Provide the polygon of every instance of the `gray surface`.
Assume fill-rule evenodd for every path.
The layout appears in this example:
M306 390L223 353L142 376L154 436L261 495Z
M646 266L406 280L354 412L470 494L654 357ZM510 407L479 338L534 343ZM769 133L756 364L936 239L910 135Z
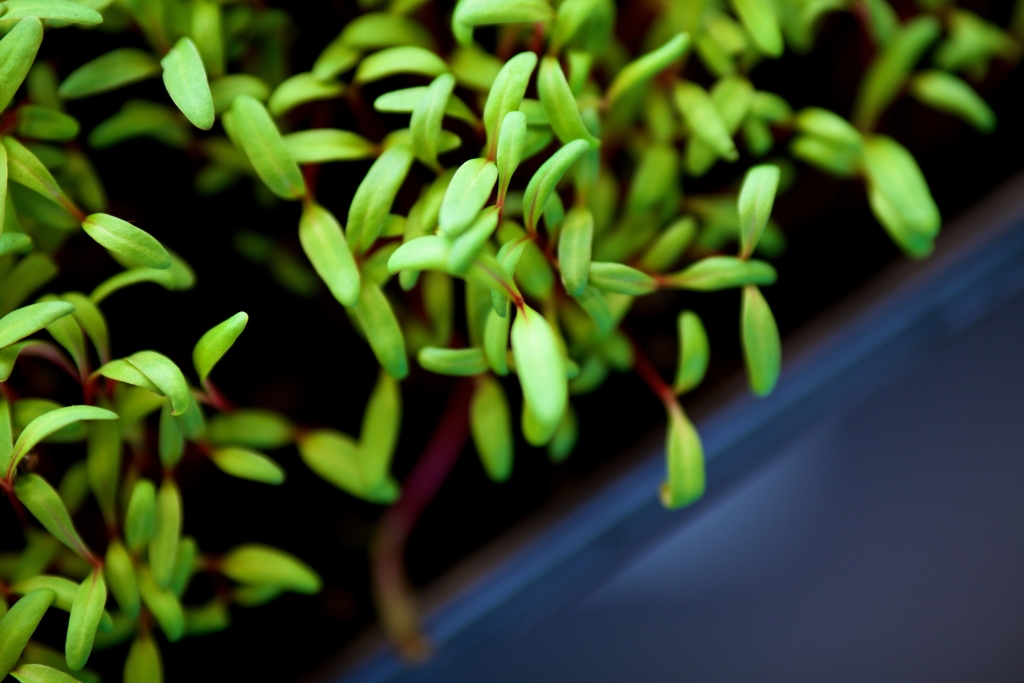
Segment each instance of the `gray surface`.
M1024 299L1019 299L966 333L947 342L900 375L788 441L760 470L704 508L698 517L629 564L623 572L581 602L529 630L481 645L471 659L444 677L450 682L559 681L983 681L1024 679L1024 403Z

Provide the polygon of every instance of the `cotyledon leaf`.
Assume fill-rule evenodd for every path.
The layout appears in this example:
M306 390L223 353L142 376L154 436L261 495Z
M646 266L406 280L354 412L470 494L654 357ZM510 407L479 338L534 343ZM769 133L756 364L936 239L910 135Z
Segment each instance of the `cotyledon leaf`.
M2 16L3 21L14 21L29 17L35 17L41 20L50 20L85 25L93 25L100 24L103 19L101 14L93 9L70 0L6 0L3 4L7 11Z
M378 154L378 146L354 132L336 129L312 129L288 134L282 137L286 148L296 162L300 164L342 161L370 158Z
M72 522L69 514L56 490L40 476L32 473L24 473L19 475L15 481L14 492L18 499L50 533L84 559L92 559L91 553L79 535Z
M194 42L187 36L181 38L161 60L163 82L171 98L175 104L195 126L203 130L209 130L213 126L215 119L214 103L202 58Z
M762 164L749 169L744 179L738 199L738 210L740 222L740 234L743 258L752 254L769 220L780 178L780 167L770 164Z
M405 145L394 145L386 150L373 164L357 188L349 209L346 231L346 241L353 252L362 253L368 250L380 234L395 198L411 167L413 156L411 148Z
M394 486L390 473L391 460L400 435L402 407L401 394L398 382L385 372L381 372L367 403L362 422L360 434L361 467L366 484L373 489L386 489Z
M102 570L94 568L81 582L72 604L66 638L65 653L68 666L76 671L83 667L91 654L97 629L104 614L107 592Z
M707 370L709 359L709 344L706 332L700 319L694 312L686 310L679 314L677 322L679 350L676 373L673 388L678 395L691 390L701 382Z
M124 683L163 683L163 666L158 646L152 636L147 633L140 633L132 643L125 661L124 672Z
M210 456L213 463L224 472L235 477L272 485L278 485L284 482L285 478L284 470L275 462L265 455L248 449L236 447L214 449Z
M0 41L0 111L4 110L10 102L26 77L34 61L43 37L43 28L39 19L33 16L27 16L16 23ZM0 207L1 214L4 207Z
M182 521L182 505L181 494L177 486L172 480L165 478L156 496L155 524L153 534L148 546L148 556L153 579L158 587L166 588L173 575L175 557L181 533Z
M216 115L229 110L236 96L243 94L247 94L262 102L266 101L270 93L270 88L264 81L257 77L249 74L232 74L216 78L209 85Z
M336 299L346 307L353 307L359 299L361 275L344 235L341 226L330 212L318 204L309 203L304 206L299 228L299 236L302 247L317 273L326 284Z
M541 431L549 437L554 434L566 406L568 391L563 358L555 334L547 320L535 310L524 305L518 311L511 329L511 344L518 377L523 390L524 399L541 427Z
M958 77L939 70L930 70L915 75L910 83L910 92L919 101L933 108L963 119L981 132L990 132L995 128L996 119L993 110L974 90L971 86Z
M381 112L398 113L412 113L420 101L427 93L429 86L415 86L385 93L374 100L374 109ZM472 125L476 124L478 119L468 105L456 96L452 95L448 100L444 110L444 115L462 120Z
M537 56L532 52L522 52L511 59L500 69L491 86L484 109L483 119L487 137L487 157L493 159L496 155L500 127L508 113L519 110L532 73L537 63Z
M467 160L461 165L449 184L442 201L438 220L441 231L446 235L453 238L458 236L471 225L489 198L498 176L498 171L494 162L481 158Z
M515 23L531 23L547 21L554 17L554 11L550 5L542 0L506 0L502 2L495 2L491 0L462 0L457 4L452 21L468 27L484 25Z
M134 485L129 501L125 518L125 539L129 549L135 552L140 551L152 538L155 526L156 506L156 490L152 482L147 479L138 479Z
M522 159L527 135L526 115L518 111L512 111L507 113L501 124L496 157L496 163L499 178L498 203L503 203L512 176Z
M417 355L417 359L421 367L437 374L456 376L470 376L479 375L489 370L483 351L477 348L453 349L433 347L428 346L421 349Z
M470 424L473 440L485 470L492 481L501 482L507 480L511 473L513 465L514 441L510 411L506 397L500 383L489 376L482 376L477 379L470 407Z
M76 422L88 420L109 420L118 419L117 413L96 406L78 405L59 408L43 414L33 420L23 429L14 446L11 462L7 464L5 474L9 473L39 442L61 429Z
M385 49L370 55L361 61L354 77L355 82L364 83L403 73L410 73L431 77L435 77L450 70L443 59L434 53L421 47L411 46L399 46Z
M435 78L412 112L410 123L413 150L418 160L433 170L440 170L437 157L442 122L446 107L455 85L455 77L448 73L444 73Z
M58 89L58 94L65 99L77 99L116 89L161 74L161 65L150 53L134 48L119 48L98 57L75 70L62 82Z
M566 143L579 139L585 140L590 147L597 147L601 142L590 133L583 121L575 98L572 93L558 60L553 56L546 56L541 61L537 84L538 93L552 129L561 142Z
M39 589L19 599L0 620L0 675L5 676L12 670L46 611L55 599L54 591L47 589Z
M57 320L74 312L75 308L71 303L54 301L50 302L32 304L16 309L0 319L0 348L6 347L15 342L42 329Z
M772 57L778 57L782 54L784 47L781 29L774 5L770 0L731 0L731 4L756 45L765 54Z
M281 83L271 94L267 102L267 108L273 116L280 118L293 109L303 104L311 102L337 98L343 95L345 91L344 84L337 82L325 82L318 79L311 73L301 73L290 77Z
M231 109L233 123L239 142L260 178L276 194L286 199L297 199L306 193L305 183L298 165L290 155L277 128L263 104L251 96L243 94L234 99Z
M605 96L609 104L613 104L622 94L636 86L651 79L685 53L689 45L689 34L681 33L676 35L659 48L630 63L621 69L608 89Z
M244 312L239 312L207 331L199 340L193 350L193 364L201 381L205 379L216 364L231 347L245 328L248 321L248 315Z
M557 184L569 168L590 148L590 144L585 140L573 140L562 147L537 170L529 182L523 197L523 213L527 229L531 232L536 231L537 225Z
M506 300L501 304L504 308L504 315L500 315L492 307L488 307L484 330L483 348L488 365L495 374L502 376L507 375L509 371L507 357L511 319L508 309L510 303Z
M160 269L168 269L171 265L171 258L162 245L148 233L117 217L101 213L88 215L82 222L82 227L89 236L102 246L138 266Z
M403 379L408 373L408 364L404 339L401 329L389 302L379 287L374 283L364 279L361 284L360 296L357 304L351 309L378 360L387 372L396 379Z
M190 395L187 382L178 366L165 356L155 351L139 351L124 359L138 370L164 394L170 398L174 415L180 415L188 409L190 403L189 399Z
M108 546L104 568L111 592L122 612L130 618L134 618L138 615L140 608L140 599L137 582L131 560L126 547L117 539L113 539Z
M492 206L481 212L469 228L455 239L448 254L447 268L450 273L457 275L464 275L484 245L494 232L498 224L498 218L500 211L497 206Z
M667 277L664 284L669 286L700 291L713 291L752 284L761 285L770 285L776 281L777 274L773 266L765 262L757 260L743 260L735 257L721 256L711 256L700 260L684 269Z
M694 502L702 496L705 488L705 474L703 449L699 435L693 425L676 403L669 411L669 422L666 441L667 481L662 484L660 492L661 501L665 507L672 509L683 507Z
M781 366L781 345L778 329L768 304L756 286L750 285L744 287L741 316L741 335L749 382L752 390L757 396L765 396L773 390L778 379Z
M322 582L318 574L301 560L286 552L273 547L257 544L246 544L233 549L222 558L221 571L229 578L243 584L257 586L272 586L282 589L304 594L314 594L320 591Z
M559 236L558 251L559 269L566 292L575 297L582 295L587 286L591 262L591 255L593 235L593 217L590 211L583 207L574 207L566 216Z
M689 128L697 137L704 141L717 153L728 160L732 161L738 159L738 153L725 121L710 95L700 86L688 81L681 81L676 84L673 94L675 101Z

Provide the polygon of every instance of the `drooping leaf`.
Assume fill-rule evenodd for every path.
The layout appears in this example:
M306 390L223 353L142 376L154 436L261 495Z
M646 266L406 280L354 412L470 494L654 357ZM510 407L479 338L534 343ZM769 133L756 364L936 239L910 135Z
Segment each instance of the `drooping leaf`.
M682 81L677 83L673 92L675 102L692 133L705 143L719 155L732 162L739 157L727 124L717 106L708 93L698 85L688 81Z
M240 583L255 586L269 586L304 594L314 594L320 591L322 582L318 574L302 561L287 552L269 546L256 544L247 544L234 548L222 558L221 569L225 576Z
M6 676L14 667L27 643L47 610L55 598L53 591L48 589L39 589L16 601L0 620L0 675Z
M190 401L190 394L187 382L178 366L165 356L154 351L139 351L124 359L128 363L144 374L149 381L170 398L174 415L180 415L188 409Z
M75 70L62 82L58 89L58 93L62 99L77 99L109 91L153 77L161 73L160 63L149 53L133 48L119 48L94 59Z
M771 164L762 164L749 169L744 179L738 199L738 208L740 223L740 233L743 257L747 257L753 253L769 220L779 182L780 174L779 167Z
M910 91L917 100L933 108L961 118L980 131L987 133L994 129L996 120L993 110L967 83L955 76L939 70L930 70L915 75L910 84Z
M546 56L541 61L537 82L537 89L552 130L562 143L566 144L578 139L585 140L592 149L600 145L600 141L589 132L581 117L577 104L560 65L556 57Z
M251 96L243 94L237 96L232 103L231 111L233 124L239 141L249 160L259 176L271 191L284 199L296 199L304 195L306 191L304 180L296 162L290 155L277 128L264 105Z
M781 29L774 4L768 0L732 0L731 4L756 45L765 54L772 57L780 57L784 47Z
M537 63L537 56L531 52L522 52L511 59L501 68L490 87L483 115L484 124L487 135L487 156L492 159L496 155L500 127L509 112L518 111L533 71Z
M202 58L196 45L188 36L180 38L161 60L162 76L165 87L175 104L195 126L203 130L209 130L215 122L215 112L213 99Z
M510 412L507 400L500 383L488 376L481 376L477 381L470 408L470 424L473 440L485 470L492 481L501 482L507 480L511 473L513 464L514 442Z
M211 454L211 459L216 466L227 474L240 478L267 484L278 485L284 482L285 478L284 470L275 462L265 455L248 449L233 447L215 449Z
M374 163L358 186L349 209L346 232L346 239L350 249L356 253L363 253L370 248L379 235L396 196L410 169L413 157L410 147L403 145L396 145L387 149Z
M138 266L159 269L168 269L171 265L171 258L162 245L148 233L119 218L107 214L95 213L82 220L82 227L89 236L102 246Z
M198 341L193 351L193 363L200 380L204 380L216 364L231 347L245 328L248 321L248 315L244 312L239 312L207 331Z
M153 616L169 641L174 642L178 641L184 634L184 613L181 603L169 588L158 586L149 568L142 566L138 572L138 584L142 602Z
M741 334L748 377L751 388L756 395L765 396L773 390L778 378L781 366L781 345L778 329L770 309L767 303L757 287L752 285L743 287L743 297L741 317Z
M622 94L642 83L647 82L684 54L689 46L690 41L689 34L679 33L667 41L664 45L632 62L621 69L606 92L606 98L609 104L614 104Z
M535 173L528 184L523 197L523 214L526 227L530 232L534 232L551 196L562 177L573 165L590 147L589 143L585 140L575 140L566 144L547 160Z
M77 591L71 608L65 646L66 660L69 667L76 671L81 669L88 660L93 648L93 643L102 618L107 597L107 591L102 572L94 568L82 581Z
M43 29L41 22L32 15L20 20L0 41L0 111L4 110L9 104L29 72L42 41Z
M32 473L23 473L16 478L14 488L17 498L50 533L84 559L89 559L92 555L75 528L59 495L44 479Z

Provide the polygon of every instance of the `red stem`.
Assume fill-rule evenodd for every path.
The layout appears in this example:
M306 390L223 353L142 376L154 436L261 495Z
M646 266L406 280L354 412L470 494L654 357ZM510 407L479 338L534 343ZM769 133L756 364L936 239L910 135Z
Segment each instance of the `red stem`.
M630 337L634 355L634 368L637 373L668 409L672 408L677 402L674 390L663 380L658 372L642 350L636 340Z
M404 551L408 538L421 514L436 494L451 471L467 441L469 433L468 413L472 387L471 380L463 379L458 383L422 456L404 483L402 496L396 504L386 510L371 540L371 570L378 611L383 627L404 657L421 660L428 652L428 645L420 633L413 594L404 570Z

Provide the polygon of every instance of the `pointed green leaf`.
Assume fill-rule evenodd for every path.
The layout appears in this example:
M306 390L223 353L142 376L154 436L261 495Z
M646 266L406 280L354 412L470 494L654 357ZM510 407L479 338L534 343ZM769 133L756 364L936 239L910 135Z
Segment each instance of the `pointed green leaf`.
M370 158L377 155L377 145L355 133L336 129L313 129L288 134L283 137L285 147L298 164L354 160Z
M7 153L8 171L8 179L22 185L59 204L64 208L68 208L71 204L58 184L44 164L28 149L14 138L5 136L2 141Z
M559 236L558 249L559 270L566 292L572 296L581 296L587 285L591 263L591 255L593 235L593 217L589 210L583 207L575 207L567 214Z
M58 93L62 99L77 99L116 89L160 74L161 70L159 62L149 53L133 48L119 48L94 59L75 70L62 82L58 89Z
M907 22L881 51L866 71L858 89L852 121L860 130L870 130L881 114L898 94L915 66L928 48L941 35L941 25L935 17L925 15L916 17Z
M285 478L284 470L275 462L265 455L251 450L235 447L215 449L211 454L211 459L218 468L231 476L267 484L278 485L284 482Z
M130 100L124 104L120 111L96 126L88 135L88 143L92 148L103 149L127 140L142 137L148 137L172 147L183 148L188 143L190 136L187 126L172 108L142 100Z
M65 507L58 494L49 483L37 475L30 473L23 473L17 477L14 488L17 498L50 533L84 559L91 559L91 554L76 530Z
M38 331L51 324L57 320L74 312L75 308L71 303L54 301L29 305L15 310L0 319L0 348L8 346L21 339Z
M47 589L39 589L16 601L0 620L0 675L6 676L14 667L44 614L55 599L54 591Z
M863 168L868 182L869 200L873 212L899 246L911 256L921 258L930 253L941 224L941 217L922 172L911 154L897 142L885 136L874 136L867 140L864 147Z
M448 257L447 266L449 272L456 275L464 275L469 268L497 227L500 210L495 205L481 212L471 226L458 236L452 244Z
M358 186L349 209L346 233L346 238L351 251L358 253L365 253L378 237L397 194L406 177L412 164L413 156L411 149L404 145L396 145L387 149L374 163Z
M344 84L336 82L325 82L318 79L312 73L299 73L285 80L272 92L267 103L267 108L273 116L280 118L296 107L306 103L341 97L345 91Z
M440 208L439 219L439 228L450 237L457 237L471 225L490 197L498 175L497 167L493 162L480 158L466 161L457 171L449 184Z
M508 375L507 351L509 344L509 338L511 319L508 309L509 304L507 300L502 303L505 315L500 315L492 308L488 306L488 316L486 320L484 332L484 351L487 362L493 372L501 376Z
M738 199L738 208L740 223L740 233L743 257L747 257L753 253L770 217L779 183L780 173L779 167L770 163L751 167L745 176Z
M379 287L373 283L363 280L359 300L356 306L351 309L364 333L377 359L388 373L396 379L403 379L408 373L408 364L403 334L389 302Z
M153 616L169 641L174 642L178 641L184 634L184 613L181 603L169 588L158 586L149 568L142 566L138 572L138 585L142 602Z
M541 314L527 306L522 306L517 314L511 330L511 343L516 369L526 402L545 433L553 434L560 421L567 402L567 383L563 358L555 335L550 325Z
M322 581L316 572L302 561L287 552L269 546L256 544L246 544L235 548L222 558L221 569L225 576L240 583L255 586L273 586L281 589L304 594L314 594L320 592Z
M215 119L213 100L202 58L194 42L188 37L182 37L161 60L163 82L167 91L176 105L195 126L203 130L209 130L213 126Z
M669 411L669 422L666 441L667 481L662 484L660 493L662 503L666 508L677 509L691 504L702 496L705 488L705 474L703 449L699 435L693 425L678 406Z
M353 495L369 501L384 504L393 502L397 498L398 490L386 491L390 495L379 497L380 490L374 490L367 484L361 461L360 445L349 436L336 431L323 429L310 432L304 435L298 442L299 453L304 463L320 477L335 486Z
M621 69L606 92L606 99L610 106L615 103L621 95L642 83L647 82L683 55L689 46L690 40L689 34L679 33L669 40L659 48L630 63Z
M112 420L118 418L117 414L105 409L93 406L77 405L55 409L36 418L25 427L15 444L11 463L8 467L8 473L41 441L55 432L69 425L80 421L91 420Z
M842 117L828 110L816 107L809 107L801 110L797 115L795 121L798 130L837 145L847 147L854 152L859 151L863 144L863 138L859 131L855 128Z
M933 108L961 118L980 131L987 133L995 128L996 119L993 110L975 91L971 86L956 76L937 70L923 71L912 78L910 85L910 91L917 100Z
M157 644L148 633L140 633L133 642L125 661L123 679L124 683L163 683L163 669L161 657Z
M278 130L266 108L257 100L249 95L241 94L234 99L231 109L233 125L242 148L259 176L271 191L284 199L296 199L304 195L306 191L305 184L300 170L294 159L290 156Z
M482 374L488 370L488 366L482 350L477 348L457 349L450 349L427 346L419 351L417 359L422 368L437 374L457 376L470 376Z
M674 264L691 244L697 232L697 225L692 216L686 216L675 221L665 228L655 241L651 245L640 260L639 265L643 270L658 272L665 270Z
M173 575L175 557L181 533L182 519L182 503L180 491L173 481L165 479L162 483L156 497L156 509L154 531L148 547L148 556L153 579L159 588L165 588L169 583Z
M773 390L778 378L781 366L781 345L778 329L768 304L756 286L746 286L743 290L743 297L741 317L741 333L744 355L751 389L757 396L765 396Z
M496 161L499 179L498 202L503 203L511 178L523 157L527 134L526 116L521 112L513 111L506 114L501 126L498 142Z
M232 412L219 414L213 417L210 423L208 436L211 443L216 446L239 445L262 449L274 449L292 443L294 428L288 419L276 412L258 409L241 409Z
M709 94L697 84L687 81L677 83L673 92L676 105L682 114L690 131L718 154L729 161L735 161L738 157L738 153L727 125L721 113Z
M153 536L155 527L156 509L156 490L152 482L146 479L139 479L133 487L126 514L125 523L125 539L129 548L134 552L138 552L149 543Z
M581 117L577 104L557 58L553 56L547 56L542 59L537 82L537 89L552 130L562 143L568 143L578 139L585 140L591 148L596 148L601 142L589 132Z
M88 7L70 0L6 0L3 4L7 11L2 17L4 21L14 21L29 17L85 25L94 25L99 24L104 20L98 12Z
M91 654L96 633L103 615L107 596L107 591L102 572L94 568L83 580L78 589L71 608L65 648L67 664L74 671L80 670L85 664Z
M705 329L699 317L693 311L683 311L678 317L677 322L679 345L679 350L676 373L673 389L678 394L690 391L700 384L706 372L709 361L709 343Z
M432 169L439 170L438 155L438 146L442 122L446 107L455 85L455 78L446 72L433 80L424 96L420 99L412 113L410 124L413 150L418 160Z
M412 45L430 49L434 48L434 41L429 31L416 20L400 16L394 13L372 12L360 16L347 23L339 38L341 43L355 50L370 50L403 45Z
M550 5L542 0L505 0L499 3L492 0L462 0L457 4L453 20L467 27L486 25L516 23L531 23L549 21L554 17L554 12Z
M770 57L778 57L782 55L784 47L782 34L775 8L770 0L732 0L731 4L759 50Z
M583 153L589 149L589 144L584 140L575 140L566 144L547 160L535 173L527 185L523 200L523 212L525 223L529 231L534 232L548 202L558 183L562 177Z
M58 669L41 664L24 663L20 665L19 668L11 672L11 676L22 683L79 683L79 679Z
M270 94L270 88L266 83L257 77L249 74L233 74L215 78L209 85L214 106L215 113L219 114L229 111L234 100L238 96L243 94L248 95L261 102L265 102ZM212 4L204 0L203 4Z
M42 41L44 28L38 18L30 16L22 19L0 40L0 111L4 110L9 104L29 72Z
M172 291L190 289L195 283L195 275L190 266L174 253L168 251L172 262L171 267L167 269L139 268L132 268L117 274L102 283L89 295L94 304L99 304L114 292L137 283L152 282Z
M711 291L748 285L769 285L775 283L777 276L775 269L768 263L757 260L742 260L734 257L720 256L712 256L700 260L685 269L667 277L664 284L674 287L699 291Z
M36 105L23 105L17 108L17 131L20 136L43 140L60 141L71 140L78 135L80 128L78 121L71 116L47 107Z
M193 363L200 380L205 380L213 368L232 346L245 328L248 321L248 315L244 312L239 312L207 331L198 341L193 351Z
M511 59L500 69L491 86L484 109L483 120L487 135L487 156L492 159L497 153L497 149L500 127L508 113L519 110L532 73L537 63L537 56L531 52L522 52Z
M474 443L486 472L493 481L500 482L507 480L511 473L513 465L514 441L510 411L506 397L500 383L488 376L481 376L477 381L470 408L470 426Z
M401 420L401 397L398 383L385 373L381 373L367 404L363 418L360 436L360 449L362 456L362 468L367 485L372 488L395 486L390 476L390 465L400 432Z
M421 47L411 46L401 46L385 49L370 55L362 60L355 74L354 81L360 83L375 81L390 76L403 73L416 74L433 78L449 70L446 62L434 53Z
M407 269L418 270L444 270L447 266L452 243L444 237L437 235L425 235L408 241L392 254L388 262L388 271L394 273Z
M635 296L648 294L656 290L658 285L653 277L636 269L624 264L604 262L590 262L588 284L604 291Z
M389 92L377 97L374 103L374 109L381 112L398 113L412 113L421 100L427 93L429 86L417 86ZM453 95L448 99L443 115L462 120L472 125L476 124L478 119L471 109L461 99Z
M181 429L176 418L171 414L171 405L169 401L165 401L161 408L158 436L158 454L162 466L166 471L175 468L179 462L184 452L184 440Z
M188 409L190 392L186 381L178 366L165 356L154 351L139 351L124 359L142 373L164 394L170 398L174 415L180 415Z
M171 265L171 258L162 245L148 233L119 218L107 214L98 213L88 216L82 223L82 227L89 236L102 246L138 266L160 269L168 269Z
M197 560L198 546L194 538L189 536L180 539L175 557L175 564L169 588L174 595L180 598L185 591L193 575L198 568Z
M140 598L134 570L130 557L124 545L118 539L113 539L108 546L104 568L111 592L114 596L122 612L127 616L134 619L139 614L140 604Z

